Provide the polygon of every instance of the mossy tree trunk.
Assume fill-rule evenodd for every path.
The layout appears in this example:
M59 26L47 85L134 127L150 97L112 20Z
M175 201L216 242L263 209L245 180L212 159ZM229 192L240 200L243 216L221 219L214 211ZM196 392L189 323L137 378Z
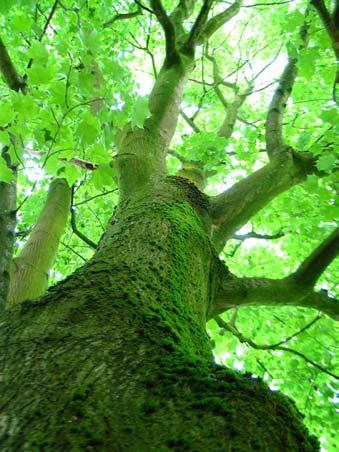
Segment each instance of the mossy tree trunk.
M85 265L38 300L24 302L10 308L3 316L0 326L0 345L7 353L1 354L0 443L4 450L53 451L150 451L188 450L193 451L317 451L319 445L307 434L297 411L290 401L271 391L262 383L215 365L205 327L206 320L230 308L241 305L284 305L287 299L293 305L315 307L335 317L339 314L335 304L313 292L315 281L336 255L339 241L337 230L288 278L278 281L261 278L239 278L231 274L217 255L229 238L257 212L276 196L315 172L314 157L285 146L280 136L284 106L293 83L293 77L283 77L272 102L267 120L269 164L214 198L207 198L189 179L166 176L166 150L174 133L185 83L194 66L194 47L204 42L240 9L241 0L208 20L213 1L205 0L189 34L185 31L184 22L192 13L195 1L182 1L169 16L159 1L150 0L151 9L164 29L166 41L166 57L150 97L150 117L146 119L142 129L126 126L118 139L116 165L120 199L115 213L92 259Z
M288 451L294 450L309 451L317 450L316 445L308 437L292 404L269 390L260 382L233 373L214 364L205 327L206 316L215 293L219 264L210 241L209 201L194 185L179 177L163 178L156 192L146 187L142 196L121 202L93 259L67 279L53 288L40 300L25 303L10 310L2 323L2 345L8 352L1 359L2 386L0 443L5 450L44 450L49 451L80 450L114 450L125 451L172 450L247 451L251 450Z

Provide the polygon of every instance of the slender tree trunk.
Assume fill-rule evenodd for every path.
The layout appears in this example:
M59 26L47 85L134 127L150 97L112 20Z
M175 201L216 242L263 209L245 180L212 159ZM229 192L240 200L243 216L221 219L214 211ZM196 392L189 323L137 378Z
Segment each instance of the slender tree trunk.
M8 148L4 148L2 154L6 161L8 166L12 171L13 175L13 179L10 183L0 182L0 310L2 310L7 302L10 280L10 267L12 259L14 241L15 239L16 215L16 168L11 166L10 159L7 153Z
M25 245L17 257L13 260L11 272L10 285L8 301L8 305L19 303L24 300L35 298L42 295L46 291L48 283L48 271L52 268L56 255L61 235L65 226L68 217L70 205L70 189L65 179L55 179L50 186L48 195L43 209Z
M3 450L56 451L252 451L318 451L317 444L309 437L294 406L281 396L268 390L262 383L247 376L241 376L214 364L209 341L205 331L205 316L216 289L214 279L218 273L218 262L210 242L209 203L193 184L179 177L170 177L159 180L156 192L145 185L140 196L122 200L92 260L37 301L26 302L8 311L1 325L1 346L7 350L6 357L1 353L1 408L0 443Z

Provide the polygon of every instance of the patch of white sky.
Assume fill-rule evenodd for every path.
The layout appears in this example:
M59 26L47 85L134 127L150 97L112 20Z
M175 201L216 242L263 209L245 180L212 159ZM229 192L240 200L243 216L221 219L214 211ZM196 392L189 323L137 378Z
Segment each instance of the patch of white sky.
M37 159L33 158L38 154L35 150L32 142L28 142L25 146L25 151L23 155L25 163L25 168L24 166L23 172L28 181L33 182L33 183L38 182L42 180L46 177L45 172L41 167L41 163ZM29 187L24 194L25 196L29 196L31 190ZM39 189L38 185L36 188Z

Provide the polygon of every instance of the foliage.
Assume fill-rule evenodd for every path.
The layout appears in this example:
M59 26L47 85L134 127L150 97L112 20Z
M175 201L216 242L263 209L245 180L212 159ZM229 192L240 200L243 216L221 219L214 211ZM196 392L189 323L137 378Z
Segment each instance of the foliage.
M24 96L1 83L0 141L3 146L8 145L11 159L18 164L18 200L19 210L16 248L20 249L43 204L52 177L65 177L74 187L73 207L77 213L77 227L96 244L104 230L118 196L114 171L115 143L125 123L130 121L133 127L141 127L149 114L147 99L155 74L163 60L162 32L159 24L146 13L127 20L116 20L104 27L114 15L136 11L133 1L112 2L107 0L83 0L59 2L50 23L51 1L5 0L0 4L2 37L19 73L26 76L30 91ZM320 180L311 175L305 184L298 186L279 196L255 216L242 232L253 231L264 234L283 233L282 237L272 240L250 239L243 241L232 239L223 252L223 257L232 271L239 275L279 278L290 273L333 228L338 212L338 181L336 147L339 130L338 109L330 98L335 67L329 40L314 12L310 12L310 42L308 48L299 51L298 29L303 24L307 1L297 0L293 2L280 2L273 6L247 1L237 17L212 38L208 46L202 45L197 50L197 64L186 89L182 109L190 121L181 118L168 155L168 168L173 175L180 167L179 155L182 159L203 161L209 176L206 193L218 194L266 162L264 127L268 105L287 57L286 50L299 57L299 71L284 119L284 135L287 142L301 151L310 151L319 157L317 167L328 174ZM293 354L271 350L256 350L242 343L228 331L219 335L220 329L212 320L207 327L215 343L215 359L232 367L264 378L274 390L278 389L290 395L305 415L307 426L322 439L324 450L336 451L334 433L339 429L335 424L335 382L333 378ZM237 329L258 344L272 344L298 331L317 315L313 311L286 307L278 309L241 308L237 315ZM324 315L318 321L287 344L326 368L334 370L336 345L333 321ZM237 86L239 92L250 92L240 109L231 136L227 139L216 134L227 112L215 90L212 61L206 55L215 57L222 80ZM62 239L56 263L50 275L51 284L68 275L92 256L93 250L77 236L69 226ZM335 283L339 275L338 266L334 261L317 283L335 296ZM0 162L0 181L9 182L11 173L1 157ZM90 171L73 164L75 158L98 165L96 170ZM228 105L232 102L234 90L222 84L221 89ZM176 2L168 0L163 5L171 11ZM230 319L233 312L227 312L223 318ZM216 13L223 2L216 2Z

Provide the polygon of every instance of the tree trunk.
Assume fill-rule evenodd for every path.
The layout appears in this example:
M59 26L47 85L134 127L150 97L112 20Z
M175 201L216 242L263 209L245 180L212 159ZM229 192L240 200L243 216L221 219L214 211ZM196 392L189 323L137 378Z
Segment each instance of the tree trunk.
M0 312L4 309L7 301L10 283L10 267L12 259L13 247L15 239L16 213L16 196L17 192L16 179L16 166L11 164L10 158L8 154L8 147L5 147L1 153L4 158L10 171L13 173L13 179L10 183L0 182ZM1 40L0 42L0 49L1 47Z
M62 233L66 224L69 212L71 192L66 180L58 178L52 181L45 204L34 227L30 233L27 241L17 257L13 259L11 268L10 281L8 300L8 305L19 303L27 299L32 299L42 295L47 290L48 284L48 272L52 268L56 255Z
M52 451L185 451L318 451L317 442L309 437L293 404L279 394L271 392L262 382L232 372L214 364L209 340L205 330L206 311L217 289L215 284L219 263L210 242L209 203L193 184L179 177L168 177L159 182L156 193L145 186L142 196L122 200L95 254L90 262L52 289L41 299L24 303L9 310L1 324L1 344L7 355L1 354L2 380L0 439L2 450Z

